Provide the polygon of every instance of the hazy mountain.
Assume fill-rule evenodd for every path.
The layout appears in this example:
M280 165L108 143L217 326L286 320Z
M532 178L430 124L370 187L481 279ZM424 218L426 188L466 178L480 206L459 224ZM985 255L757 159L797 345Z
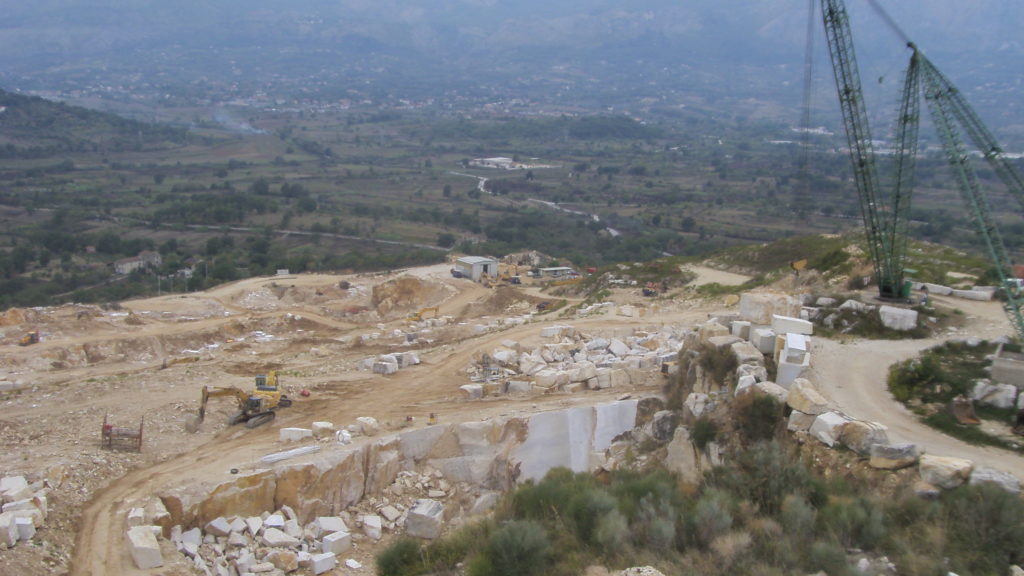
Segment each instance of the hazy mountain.
M405 97L435 96L456 87L463 91L530 97L541 92L568 99L578 94L609 102L637 97L642 89L655 97L683 89L714 97L779 99L789 105L799 100L807 22L808 0L561 0L296 0L288 3L268 0L174 0L40 0L7 6L0 27L0 82L9 88L39 90L89 89L103 83L128 91L162 91L171 98L188 85L190 98L220 88L242 95L253 91L306 93L314 96L374 89ZM984 87L988 107L1015 106L1023 53L1016 34L1024 25L1024 4L1010 0L879 0L908 35L968 91ZM848 1L866 78L897 77L906 53L898 36L875 14L866 0ZM815 25L819 77L828 77L820 24Z

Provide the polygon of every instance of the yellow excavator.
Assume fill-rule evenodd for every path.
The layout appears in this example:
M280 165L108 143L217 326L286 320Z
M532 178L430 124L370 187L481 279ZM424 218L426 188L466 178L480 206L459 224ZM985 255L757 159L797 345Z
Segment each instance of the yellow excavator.
M40 334L39 330L34 330L23 335L19 342L19 346L27 346L38 343L40 340Z
M272 371L264 375L257 375L255 379L255 389L251 392L247 392L237 387L213 387L203 386L202 397L197 419L188 427L193 433L205 418L206 407L209 399L224 396L234 397L238 404L238 411L229 418L228 425L244 423L247 428L255 428L274 419L278 408L292 406L292 401L279 388L276 372Z
M423 320L427 315L432 313L432 317L436 318L439 312L439 307L426 307L422 308L416 312L410 314L407 319L410 321L417 322Z

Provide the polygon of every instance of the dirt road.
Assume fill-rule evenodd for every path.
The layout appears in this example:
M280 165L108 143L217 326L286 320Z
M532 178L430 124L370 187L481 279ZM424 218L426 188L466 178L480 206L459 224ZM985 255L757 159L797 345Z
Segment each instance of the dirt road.
M966 317L966 325L954 334L922 340L900 340L896 341L866 340L846 342L817 338L812 339L812 379L840 411L856 418L880 423L888 427L887 434L892 442L916 443L922 453L970 459L977 465L1008 472L1024 480L1024 457L1008 451L971 445L943 434L921 423L915 415L894 399L887 389L886 378L891 364L916 356L923 350L940 344L951 338L974 337L992 339L1013 334L1013 330L998 302L977 302L933 296L933 304L949 313L958 308Z

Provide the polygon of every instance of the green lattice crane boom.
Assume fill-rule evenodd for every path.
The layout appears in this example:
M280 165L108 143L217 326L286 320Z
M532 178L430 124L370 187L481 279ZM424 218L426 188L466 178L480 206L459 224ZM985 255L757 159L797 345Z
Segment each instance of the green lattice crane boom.
M880 182L847 11L842 0L820 0L823 22L845 129L867 242L881 299L898 299L906 297L903 275L907 241L907 224L909 219L917 145L919 107L917 94L919 83L918 66L912 66L906 75L896 129L895 172L888 189L883 189Z
M911 43L914 53L913 60L920 62L924 94L932 120L963 200L973 221L989 252L1005 294L1003 305L1018 337L1024 341L1024 319L1021 309L1023 299L1018 285L1013 280L1013 265L995 221L987 198L980 186L969 152L966 148L960 129L966 133L971 142L1017 200L1024 203L1024 180L1007 158L996 140L957 88Z

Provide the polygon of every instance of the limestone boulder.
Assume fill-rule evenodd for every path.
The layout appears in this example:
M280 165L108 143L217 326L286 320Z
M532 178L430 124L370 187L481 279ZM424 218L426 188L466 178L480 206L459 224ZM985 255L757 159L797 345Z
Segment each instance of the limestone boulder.
M887 470L896 470L911 466L917 463L918 457L918 450L916 445L908 443L892 444L894 445L879 444L875 444L870 447L869 465L873 468Z
M799 431L808 431L813 424L817 416L800 412L796 410L793 410L788 418L787 429L794 432Z
M917 310L899 308L884 305L879 308L879 314L883 325L887 328L899 331L909 331L917 328L918 316Z
M437 539L441 534L444 516L444 506L441 502L431 499L418 499L409 511L406 520L406 533L410 536L426 539Z
M655 413L650 423L651 437L660 442L666 442L672 439L679 422L678 414L675 411L663 410Z
M698 419L704 414L709 402L709 396L706 394L693 392L689 394L684 401L684 409L692 421Z
M999 384L993 383L987 380L977 380L972 389L971 398L981 404L990 405L999 408L1013 408L1017 402L1018 391L1015 386L1008 384Z
M137 567L141 570L146 570L163 566L163 559L159 544L155 535L153 527L145 526L137 526L128 529L127 536L129 551Z
M731 348L732 352L736 359L738 364L751 364L756 365L763 364L764 360L763 354L752 344L746 341L732 343Z
M300 543L300 540L287 534L282 530L275 528L266 528L261 537L261 541L263 545L271 548L284 547L288 548L296 546Z
M842 445L861 455L869 455L872 447L877 444L887 445L889 442L885 427L879 423L855 420L844 426L839 440Z
M298 569L298 557L296 553L290 550L277 549L270 552L266 557L266 561L272 564L274 568L286 573L292 572Z
M343 554L351 548L352 542L350 534L344 531L339 531L324 535L321 541L321 550L324 552L331 552L337 555Z
M836 412L829 411L818 415L809 430L810 434L826 445L830 447L834 446L841 436L843 429L850 420L845 416Z
M786 404L789 392L781 386L771 381L764 381L762 382L756 382L751 388L752 391L756 393L773 397L781 404Z
M742 319L753 324L766 325L771 323L773 315L793 316L799 313L800 303L796 298L785 294L762 292L745 292L740 296L739 309L739 314Z
M808 379L801 378L797 378L790 384L786 402L792 409L806 414L817 415L825 413L828 409L828 402Z
M974 485L983 484L987 483L996 485L1008 492L1016 494L1020 493L1020 482L1018 478L1009 473L1000 471L985 467L977 467L972 470L969 480L969 484Z
M958 458L927 455L921 455L919 462L919 473L922 480L927 483L942 489L950 489L961 485L968 481L973 469L973 463L969 460Z

